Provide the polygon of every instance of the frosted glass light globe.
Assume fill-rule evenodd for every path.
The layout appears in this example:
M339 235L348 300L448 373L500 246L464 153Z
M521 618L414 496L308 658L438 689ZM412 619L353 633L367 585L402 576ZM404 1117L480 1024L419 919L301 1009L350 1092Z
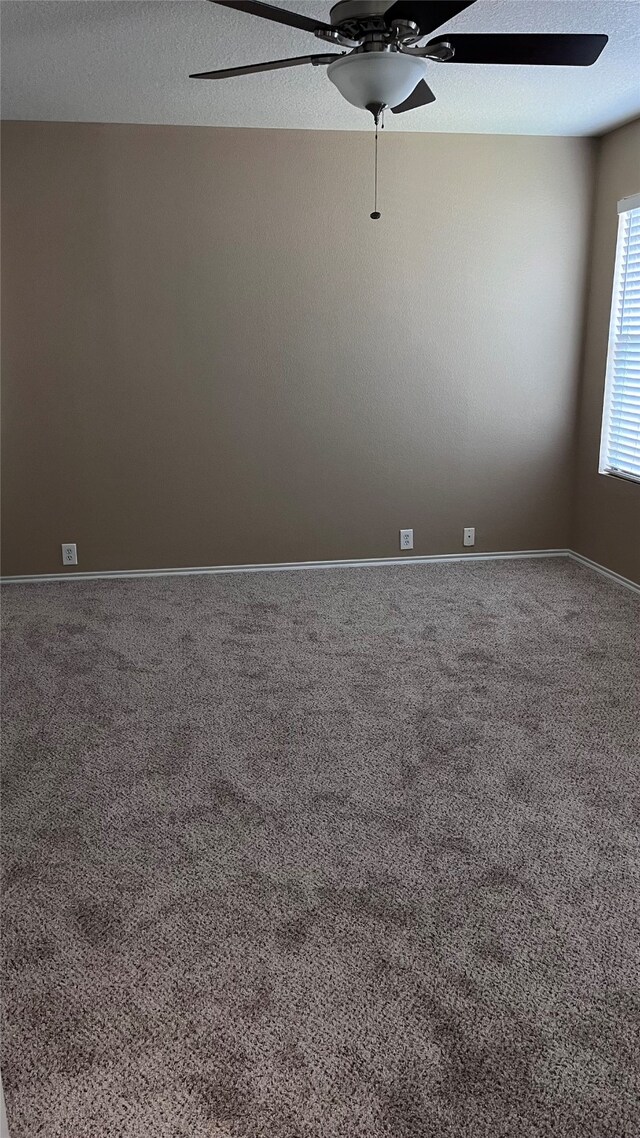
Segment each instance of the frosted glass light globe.
M346 100L355 106L365 109L371 104L380 104L392 108L404 102L414 90L418 82L424 78L427 70L424 60L395 52L363 52L342 57L330 64L327 70L328 76Z

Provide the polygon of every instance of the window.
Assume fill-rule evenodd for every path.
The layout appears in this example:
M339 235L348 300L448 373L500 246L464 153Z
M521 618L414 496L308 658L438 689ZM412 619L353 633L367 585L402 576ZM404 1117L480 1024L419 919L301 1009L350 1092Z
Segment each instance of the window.
M615 475L640 482L640 193L631 198L624 199L618 204L619 222L607 362L604 407L599 468L600 473Z

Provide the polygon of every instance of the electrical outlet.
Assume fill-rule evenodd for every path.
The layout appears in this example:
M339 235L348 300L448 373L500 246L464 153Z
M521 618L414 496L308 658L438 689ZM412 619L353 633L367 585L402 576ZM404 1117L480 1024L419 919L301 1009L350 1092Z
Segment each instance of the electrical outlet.
M475 527L469 527L463 529L463 545L466 547L475 546Z
M402 529L400 532L400 550L409 550L413 549L413 529Z
M70 543L68 544L62 544L61 548L62 552L62 561L65 566L77 565L78 561L77 556L77 547L75 543Z

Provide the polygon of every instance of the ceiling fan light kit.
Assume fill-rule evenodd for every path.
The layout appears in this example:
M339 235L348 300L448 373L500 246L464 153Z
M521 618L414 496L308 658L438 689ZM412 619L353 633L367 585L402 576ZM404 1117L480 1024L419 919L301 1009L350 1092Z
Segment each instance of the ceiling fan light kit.
M345 99L353 105L362 109L368 109L372 105L381 105L385 107L395 107L404 102L414 90L420 80L425 78L427 69L423 59L405 56L395 52L369 52L342 56L328 66L327 75Z
M466 9L476 4L478 0L395 0L339 0L330 11L330 24L256 0L210 0L219 5L309 32L319 39L349 50L277 60L259 64L193 74L190 78L217 79L308 64L326 66L329 79L348 102L371 113L375 123L375 171L376 203L372 218L380 218L377 208L377 141L384 110L389 109L396 115L433 103L436 98L426 81L429 64L457 64L589 66L595 63L607 43L607 35L594 34L449 34L421 45L421 41Z

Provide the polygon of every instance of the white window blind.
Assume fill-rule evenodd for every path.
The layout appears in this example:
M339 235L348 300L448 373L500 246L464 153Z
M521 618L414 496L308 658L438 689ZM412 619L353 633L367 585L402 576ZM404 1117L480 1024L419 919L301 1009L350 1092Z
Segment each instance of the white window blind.
M607 363L604 408L599 469L601 473L613 474L640 482L640 194L623 200L618 204L619 217L616 259Z

